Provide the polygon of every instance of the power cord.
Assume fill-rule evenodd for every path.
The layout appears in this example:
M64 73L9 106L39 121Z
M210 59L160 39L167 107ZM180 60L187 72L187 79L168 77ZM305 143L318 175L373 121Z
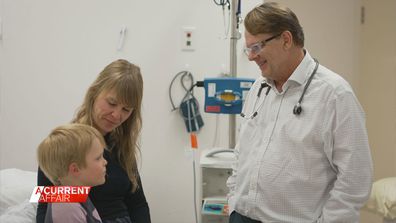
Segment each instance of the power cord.
M195 132L199 130L203 126L203 122L199 112L199 106L198 102L193 93L194 86L204 86L203 81L199 81L196 83L194 83L194 79L192 73L188 71L181 71L175 75L170 84L169 89L169 97L172 107L172 111L179 110L185 122L188 132L190 132L191 140L192 157L193 179L193 194L194 210L195 222L198 223L197 195L196 171L195 150L198 148ZM179 76L181 76L180 81L182 87L186 92L181 101L180 105L177 108L174 103L171 92L173 84ZM185 83L189 80L190 85L186 87Z
M169 97L172 107L172 111L174 111L178 109L180 107L176 107L174 103L172 98L171 91L174 81L181 75L182 75L180 79L181 84L182 88L186 91L186 93L183 98L182 101L189 95L189 91L185 85L185 79L187 78L190 80L191 84L189 88L190 89L192 90L194 79L192 73L188 71L182 71L178 73L177 73L172 80L169 86L169 91L168 89ZM193 93L192 94L193 96Z
M197 132L204 125L203 120L200 114L199 109L199 104L197 99L195 98L193 90L195 86L203 86L203 82L201 80L194 84L194 78L192 74L188 71L181 71L175 75L170 84L169 89L169 97L172 107L172 111L179 110L180 114L183 118L188 132ZM186 92L181 101L178 107L176 107L174 101L172 97L172 87L176 79L181 76L180 81L182 87ZM186 82L190 82L190 86L186 85Z

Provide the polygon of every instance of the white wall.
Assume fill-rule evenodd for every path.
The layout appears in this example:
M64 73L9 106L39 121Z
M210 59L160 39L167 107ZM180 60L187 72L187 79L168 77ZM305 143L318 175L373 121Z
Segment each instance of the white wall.
M168 85L175 74L184 69L187 64L197 80L217 75L222 69L222 63L228 68L229 54L229 41L224 38L223 15L220 7L215 6L212 0L201 0L145 1L141 0L121 1L88 0L84 1L24 0L0 0L0 15L2 19L4 36L0 43L0 169L14 167L30 170L36 170L35 152L37 144L56 126L69 121L82 101L86 89L105 65L118 58L124 58L141 66L144 79L144 102L143 111L144 125L142 135L142 162L141 171L145 192L151 208L153 222L170 223L194 222L193 207L193 190L192 165L184 151L189 145L189 139L182 121L178 114L170 112L171 108L168 98ZM360 1L320 1L310 0L292 1L283 1L294 10L299 17L306 34L306 47L319 61L341 74L354 85L356 76L357 36L355 30L359 20L357 13ZM203 114L205 126L199 135L200 150L212 146L216 115ZM195 36L196 52L182 52L180 48L180 33L183 26L196 26ZM255 77L259 75L258 69L243 56L241 49L244 40L238 42L238 64L239 76ZM228 146L228 116L220 116L221 127L220 146ZM122 25L127 25L128 30L124 47L121 52L116 50L119 32ZM261 1L242 1L243 15ZM203 104L203 89L195 89L196 94ZM180 97L183 91L175 89L175 97Z

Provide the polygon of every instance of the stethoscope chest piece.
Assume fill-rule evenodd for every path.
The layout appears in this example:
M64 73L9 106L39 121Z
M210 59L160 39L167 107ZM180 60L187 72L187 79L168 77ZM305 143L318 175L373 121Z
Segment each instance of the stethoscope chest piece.
M296 115L300 115L302 111L302 108L300 103L298 103L294 106L293 110L293 114Z
M301 104L307 89L309 86L315 74L316 73L319 66L319 64L318 60L314 58L315 64L316 62L314 69L311 74L307 82L304 87L303 91L297 103L294 107L293 110L293 114L296 115L300 115L303 109L302 108Z

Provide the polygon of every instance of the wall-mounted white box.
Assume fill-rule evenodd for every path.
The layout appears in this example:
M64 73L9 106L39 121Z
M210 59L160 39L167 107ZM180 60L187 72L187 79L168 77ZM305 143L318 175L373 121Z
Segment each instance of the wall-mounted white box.
M195 27L182 27L181 32L181 47L182 51L194 51L195 49Z

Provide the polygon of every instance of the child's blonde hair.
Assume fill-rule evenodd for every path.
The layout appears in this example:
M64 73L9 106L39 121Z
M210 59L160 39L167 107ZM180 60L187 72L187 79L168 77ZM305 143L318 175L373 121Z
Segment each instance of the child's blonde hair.
M59 185L60 183L59 178L63 177L67 175L70 164L75 163L81 168L86 167L86 155L91 148L95 138L99 139L104 148L106 144L103 137L99 132L99 131L92 127L87 125L73 123L75 124L68 124L60 126L51 131L51 132L40 144L37 152L38 164L41 169L54 185Z

